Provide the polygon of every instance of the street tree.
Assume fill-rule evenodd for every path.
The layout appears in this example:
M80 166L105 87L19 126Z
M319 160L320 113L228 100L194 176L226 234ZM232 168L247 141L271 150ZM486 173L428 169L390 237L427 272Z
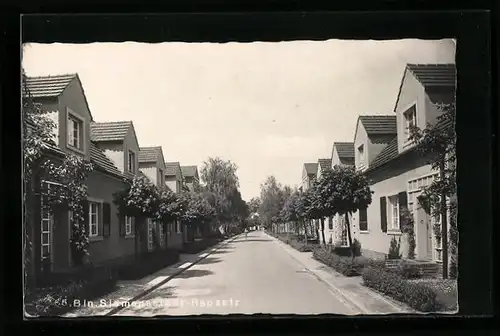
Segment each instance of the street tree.
M280 213L280 216L283 222L287 223L290 222L294 224L295 232L298 236L299 225L298 224L299 217L296 210L296 204L298 200L299 196L298 190L294 190L286 199Z
M361 209L366 209L372 201L372 192L369 186L369 182L363 173L358 171L353 166L334 166L333 169L325 171L315 187L316 201L320 203L320 208L313 200L313 207L315 207L321 216L329 217L338 214L345 216L345 223L348 234L349 243L352 257L354 258L354 247L352 239L351 228L349 220L349 216Z
M282 207L282 185L278 182L274 176L269 176L263 184L261 184L261 194L260 198L261 202L259 209L259 215L265 227L270 228L275 231L275 224L279 216L280 211Z
M423 129L413 126L410 131L411 139L415 142L417 151L426 158L433 169L440 173L429 186L424 188L419 200L428 213L435 217L440 217L441 224L434 228L436 238L442 242L442 264L443 278L456 278L458 270L457 265L458 237L458 231L456 215L457 211L456 184L456 134L454 129L455 121L455 103L436 104L440 114L434 126L429 124ZM448 228L448 215L449 214L450 223ZM450 261L450 267L447 266Z
M259 211L258 210L260 206L261 202L259 197L254 197L249 201L248 206L251 213L255 213Z

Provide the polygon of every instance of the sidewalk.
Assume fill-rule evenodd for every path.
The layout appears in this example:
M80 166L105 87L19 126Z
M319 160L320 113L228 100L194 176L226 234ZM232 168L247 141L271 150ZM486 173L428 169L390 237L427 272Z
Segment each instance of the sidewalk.
M134 301L146 294L150 292L197 263L215 251L238 237L238 235L221 242L197 254L181 254L179 262L156 272L143 278L135 280L119 281L117 285L118 289L102 297L94 299L89 301L75 302L75 306L79 304L80 308L61 316L64 317L107 316L114 314L120 305L130 301Z
M346 277L329 267L313 258L313 252L299 252L287 244L274 237L267 235L272 239L282 246L294 259L306 268L320 281L326 284L331 289L333 293L354 311L358 314L413 314L417 312L405 305L375 292L362 285L362 280L360 276L356 277Z

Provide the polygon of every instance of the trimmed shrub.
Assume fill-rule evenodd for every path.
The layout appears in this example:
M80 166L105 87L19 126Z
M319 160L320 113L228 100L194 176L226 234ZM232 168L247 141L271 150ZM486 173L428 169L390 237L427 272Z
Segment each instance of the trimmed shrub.
M118 278L125 280L133 280L142 278L146 276L178 262L179 260L179 251L172 249L166 249L145 253L138 258L130 262L127 262L117 266L118 274Z
M424 312L440 311L440 304L434 291L430 286L420 283L413 283L392 272L379 268L368 267L364 269L362 276L363 278L363 284L391 297L396 300L404 303L417 310Z
M354 257L355 256L360 256L362 255L361 250L361 243L355 238L353 242Z
M51 282L52 286L45 286L37 288L27 288L25 294L25 302L26 312L33 316L56 316L64 314L70 311L75 300L91 300L95 298L100 297L112 291L116 288L117 279L116 274L111 268L86 266L82 268L73 270L65 273L52 273L45 282L45 285Z
M399 275L405 279L417 279L422 278L424 274L422 268L420 267L416 264L405 261L403 261L397 266L396 271Z
M319 247L313 250L313 254L314 258L331 267L338 272L346 276L357 276L361 275L362 270L367 267L380 268L384 268L384 261L378 261L367 258L362 256L353 258L351 257L342 257L323 248Z
M335 246L332 251L334 253L339 256L346 257L352 256L351 255L351 251L350 247L340 246Z
M400 243L396 240L397 239L393 236L391 240L388 255L388 259L401 259L400 248Z

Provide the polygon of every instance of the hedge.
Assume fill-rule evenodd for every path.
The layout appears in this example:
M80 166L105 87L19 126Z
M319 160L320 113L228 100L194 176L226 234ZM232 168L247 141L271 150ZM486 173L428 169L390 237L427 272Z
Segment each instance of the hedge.
M364 285L389 296L396 300L404 303L417 310L424 312L432 312L439 311L441 306L433 289L429 286L422 283L416 283L408 281L396 273L379 268L368 267L363 272L362 276Z
M342 257L332 252L328 249L320 247L314 249L313 255L315 259L331 267L338 272L346 276L357 276L361 275L363 269L370 266L380 268L384 267L384 261L379 261L373 260L362 256L353 258L351 257Z
M117 278L116 273L112 268L87 266L64 273L52 273L45 276L44 282L39 284L40 288L27 288L24 299L26 312L33 316L56 316L64 314L70 311L75 300L91 300L95 298L100 297L112 291L116 288Z
M174 249L165 249L142 254L139 258L122 264L117 267L118 277L123 280L133 280L142 278L171 265L179 261L179 251Z

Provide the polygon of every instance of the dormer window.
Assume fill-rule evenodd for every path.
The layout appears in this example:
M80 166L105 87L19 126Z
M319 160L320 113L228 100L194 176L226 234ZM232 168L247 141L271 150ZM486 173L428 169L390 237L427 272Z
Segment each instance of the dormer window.
M409 143L410 142L411 132L411 128L417 126L416 119L416 105L413 105L413 106L403 113L405 126L404 124L405 130L404 128L405 143Z
M364 168L365 164L365 160L364 145L360 145L357 150L358 154L358 158L359 166L360 168Z
M135 153L133 151L129 150L128 153L128 171L131 173L135 173Z
M68 108L67 132L68 136L67 137L67 143L69 147L75 149L79 150L83 150L83 120L77 116Z

